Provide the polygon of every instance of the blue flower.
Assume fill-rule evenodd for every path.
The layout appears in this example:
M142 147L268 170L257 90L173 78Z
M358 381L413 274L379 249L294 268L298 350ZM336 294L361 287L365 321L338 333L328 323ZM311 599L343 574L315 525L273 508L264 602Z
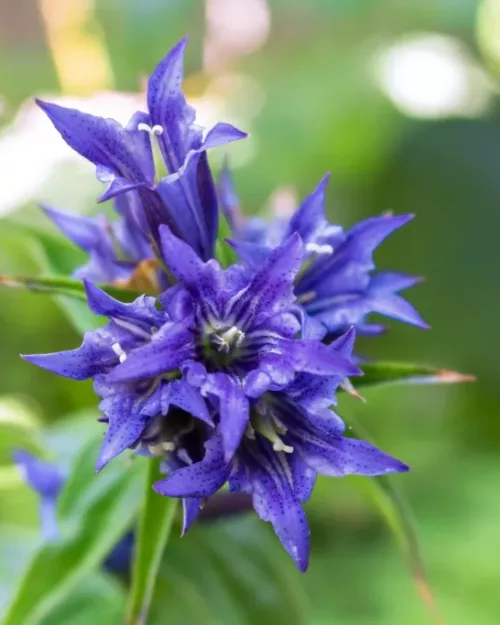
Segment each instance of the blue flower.
M301 504L311 496L317 474L339 477L351 474L370 476L407 471L408 467L367 442L350 438L344 436L345 427L341 419L330 408L335 391L341 380L341 376L322 377L302 372L290 386L279 391L270 391L251 402L249 424L237 450L230 460L225 456L223 438L218 434L207 441L205 455L201 461L177 470L155 485L155 490L163 495L201 501L211 496L228 481L231 492L251 493L254 508L262 520L271 522L278 537L301 571L306 570L309 556L309 527ZM354 335L352 331L332 343L330 349L347 357L351 354Z
M90 283L85 283L88 305L95 314L107 316L110 321L104 328L85 333L82 345L78 349L50 354L23 356L26 360L55 373L76 380L94 379L94 390L101 398L100 408L104 414L103 421L109 425L97 461L97 471L127 448L139 444L142 434L156 417L167 415L171 405L185 410L205 424L211 425L212 421L205 402L198 389L192 387L180 376L179 367L195 354L189 329L182 323L173 321L166 312L157 310L155 306L156 301L154 297L142 296L132 303L126 304L117 301ZM147 344L158 345L164 350L159 356L164 364L165 375L145 370L134 383L113 380L113 374L128 357L144 348Z
M43 538L48 541L52 541L57 539L59 533L56 515L57 503L57 499L64 484L64 476L55 464L40 459L25 450L18 450L13 455L14 461L26 483L40 496L40 519Z
M139 202L141 216L134 215L138 226L158 244L158 225L167 224L175 234L184 240L206 261L213 256L218 227L218 203L206 155L207 150L247 136L229 124L219 123L206 133L195 122L196 112L187 104L181 89L183 74L183 55L187 40L183 38L159 64L149 79L147 93L148 113L136 112L125 128L113 120L95 116L38 100L38 104L46 113L63 138L73 149L96 165L97 178L109 184L100 201L126 194L132 194L134 203ZM169 175L156 181L151 139L156 138Z
M242 259L253 269L259 267L271 250L294 233L299 233L305 245L306 261L295 286L297 299L307 313L325 326L330 334L337 336L351 326L355 326L358 334L378 334L384 329L382 325L370 323L366 317L372 313L377 313L424 328L428 327L413 306L400 296L398 292L419 283L420 279L397 272L387 271L374 272L373 254L378 245L390 234L412 219L413 215L382 216L364 220L346 232L339 226L330 224L325 217L325 196L329 175L325 176L314 191L302 203L293 215L277 217L267 225L262 219L243 220L237 210L238 206L229 172L223 171L218 187L221 206L233 228L234 246Z
M105 315L111 320L105 328L87 333L80 348L67 352L25 357L31 362L63 376L79 380L93 378L95 391L102 399L100 406L108 426L97 464L98 469L129 446L141 453L162 455L169 476L156 486L159 493L184 499L184 532L195 519L204 501L228 481L232 491L251 492L255 509L262 519L272 522L276 533L301 570L307 567L309 532L301 504L309 498L317 473L338 476L349 474L376 475L392 471L404 471L408 467L365 442L344 437L344 422L332 410L336 389L347 376L360 374L351 357L355 333L352 329L328 345L322 343L317 326L302 323L294 305L294 283L303 261L303 249L299 234L293 234L285 243L271 252L253 276L237 264L224 271L214 259L204 263L189 245L174 236L166 226L161 226L160 233L166 265L177 282L159 297L162 309L158 309L154 298L143 296L131 304L118 302L92 284L85 284L90 308L97 314Z
M283 388L291 383L299 372L310 373L320 377L357 375L359 371L351 360L317 340L297 337L301 325L293 312L293 284L302 261L302 246L299 236L295 235L269 255L262 267L251 277L238 264L224 271L214 259L204 263L189 246L164 227L160 229L165 262L179 284L162 294L159 299L170 318L191 333L185 348L193 350L180 367L187 384L216 401L218 414L217 419L226 458L231 458L238 446L249 422L250 401L269 390ZM167 336L163 337L160 330L151 341L129 354L108 376L115 382L129 383L147 376L160 376L168 373L171 368L166 356L172 349Z
M140 216L140 209L137 205L138 201L136 194L128 193L115 198L115 206L120 218L112 222L103 214L95 216L83 216L57 210L46 205L43 206L44 211L62 233L78 247L88 254L90 260L84 266L77 268L73 274L77 278L96 282L134 286L134 282L142 275L146 284L152 290L160 290L160 285L165 283L164 273L160 272L151 249L150 243L143 230L137 227L137 220ZM149 291L148 287L139 290Z

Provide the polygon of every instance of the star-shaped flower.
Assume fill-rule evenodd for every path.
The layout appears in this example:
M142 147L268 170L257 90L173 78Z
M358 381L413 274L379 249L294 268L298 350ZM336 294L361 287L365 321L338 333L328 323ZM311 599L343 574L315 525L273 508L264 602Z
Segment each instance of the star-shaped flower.
M259 219L244 221L238 211L238 205L229 171L224 170L218 186L221 205L233 228L234 246L242 259L254 270L258 268L274 247L295 233L299 234L304 242L306 259L295 285L295 291L298 301L306 312L324 325L331 334L338 335L351 326L355 326L358 334L375 334L383 331L383 326L370 323L367 317L372 313L377 313L424 328L428 327L414 307L399 295L400 291L415 285L421 279L391 271L375 271L373 252L387 236L413 219L411 215L384 216L365 219L346 232L339 226L328 223L325 214L325 196L329 175L325 176L314 191L302 203L292 215L278 216L269 223Z

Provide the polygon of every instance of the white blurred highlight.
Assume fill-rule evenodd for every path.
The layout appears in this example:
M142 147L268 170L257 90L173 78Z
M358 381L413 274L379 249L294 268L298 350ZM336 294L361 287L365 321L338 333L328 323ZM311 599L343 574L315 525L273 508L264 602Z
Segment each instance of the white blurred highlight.
M269 35L271 26L271 14L266 0L206 0L205 9L206 33L204 45L204 69L209 72L216 72L227 67L230 61L254 52L264 45Z
M476 67L464 48L458 41L453 38L431 33L424 33L411 36L388 47L378 55L375 65L375 75L381 88L401 111L412 116L426 118L434 118L454 116L476 116L484 112L489 104L490 96L487 79L480 69Z
M0 214L7 214L30 200L44 200L42 191L46 183L57 171L60 166L70 162L83 170L93 171L93 167L69 147L59 135L48 118L33 102L29 101L23 105L11 124L0 135L0 171L2 171L2 191L0 195ZM68 107L77 108L92 114L113 118L124 125L136 110L144 108L143 95L106 92L89 97L49 97L49 101Z

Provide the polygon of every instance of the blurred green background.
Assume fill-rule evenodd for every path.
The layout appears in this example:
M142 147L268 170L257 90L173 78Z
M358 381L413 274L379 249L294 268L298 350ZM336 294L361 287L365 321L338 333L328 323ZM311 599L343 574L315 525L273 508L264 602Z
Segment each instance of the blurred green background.
M400 387L367 391L367 405L343 397L339 410L347 422L354 415L384 449L408 463L413 471L395 480L412 506L424 561L445 623L456 625L498 625L500 572L500 439L498 363L500 188L500 1L491 0L133 0L0 0L0 273L27 274L49 269L40 246L17 222L51 235L35 204L40 200L78 211L94 211L99 188L90 165L71 155L45 118L30 103L33 96L80 98L79 108L123 119L140 104L143 79L179 37L189 33L186 91L206 122L232 121L252 134L246 144L231 146L230 154L241 199L247 212L257 212L273 201L289 202L310 192L327 169L333 173L327 204L331 220L348 225L365 216L389 210L416 213L417 219L387 242L377 255L378 265L424 276L427 280L408 295L432 327L428 333L394 323L386 336L361 342L358 350L367 356L427 363L476 374L476 384L447 387ZM286 559L280 560L279 578L296 600L300 594L306 622L312 625L417 625L432 622L388 528L352 479L322 481L307 507L313 529L310 572L300 577ZM0 308L0 421L32 419L53 423L97 404L90 386L54 377L21 361L17 355L75 347L80 338L57 303L39 295L3 289ZM189 559L204 567L189 537L173 544L185 566L184 585L170 588L163 598L180 607L165 623L276 623L280 616L271 608L249 613L257 598L258 574L238 589L214 571L214 589L190 579ZM0 522L9 527L37 528L36 500L9 469L9 440L2 441L1 448ZM253 519L218 528L209 524L193 530L193 544L223 545L231 533L253 534ZM59 269L70 269L82 259L71 249L61 251ZM182 601L200 602L206 620L182 610ZM234 553L234 576L245 576L239 555ZM79 612L82 624L94 621L83 602ZM229 600L240 605L238 618L225 608ZM111 608L106 623L118 622ZM215 172L221 155L211 155ZM207 578L217 563L206 564ZM9 573L11 562L0 565Z

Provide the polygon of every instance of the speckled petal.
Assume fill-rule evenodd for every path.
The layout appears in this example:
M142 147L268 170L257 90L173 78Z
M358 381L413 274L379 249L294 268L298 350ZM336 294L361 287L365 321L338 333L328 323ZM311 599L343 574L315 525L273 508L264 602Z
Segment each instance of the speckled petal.
M354 474L354 475L375 476L395 472L405 472L409 470L408 466L381 451L367 442L351 438L344 437L316 438L309 435L306 440L300 442L296 441L296 444L308 465L321 474L329 476L338 477Z
M118 362L118 358L111 348L110 333L105 329L87 332L81 345L78 349L45 354L23 355L23 359L42 368L58 375L76 380L86 380L96 375L107 371Z
M260 444L248 445L247 460L251 467L251 479L253 506L262 520L269 521L272 525L283 546L293 559L300 571L304 571L308 568L309 554L309 526L304 512L299 501L299 496L310 493L310 475L296 475L304 484L293 484L291 468L286 471L284 469L288 462L287 455L279 451L280 457L272 449L270 445L265 441Z
M193 338L190 330L180 323L166 323L156 332L152 336L151 341L131 351L121 363L110 372L109 379L114 382L126 382L150 378L166 373L176 369L193 356Z
M185 497L206 498L214 494L227 480L231 468L224 460L224 455L221 437L215 435L205 444L206 454L202 461L178 470L163 480L157 482L154 486L155 491L162 495L173 497Z

